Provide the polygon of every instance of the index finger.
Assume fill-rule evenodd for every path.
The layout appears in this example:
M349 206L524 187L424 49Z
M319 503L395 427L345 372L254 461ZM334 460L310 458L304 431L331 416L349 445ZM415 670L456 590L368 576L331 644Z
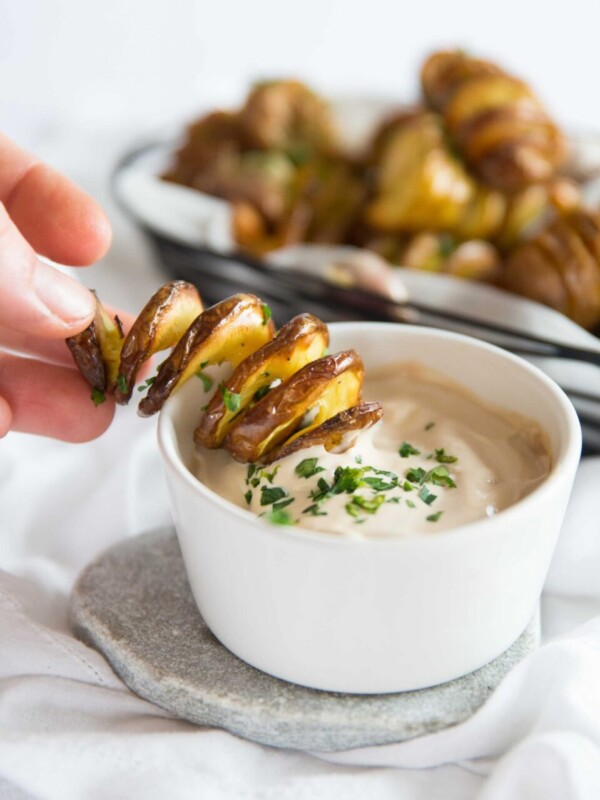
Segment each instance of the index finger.
M90 264L102 257L110 245L111 233L109 221L99 205L89 196L68 179L17 145L4 135L0 133L0 199L15 224L36 252L58 262L75 266Z

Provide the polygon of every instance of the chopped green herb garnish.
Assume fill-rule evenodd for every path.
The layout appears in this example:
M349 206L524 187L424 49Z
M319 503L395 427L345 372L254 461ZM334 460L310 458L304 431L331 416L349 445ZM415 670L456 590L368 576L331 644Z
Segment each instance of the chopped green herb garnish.
M308 458L300 462L295 468L295 474L299 476L307 479L320 472L324 472L324 467L317 467L318 459L316 458Z
M356 457L355 455L355 463L360 464L358 465L362 464L362 457L361 455L357 455Z
M263 317L264 317L263 321L263 325L266 325L271 318L272 316L272 311L270 307L266 304L262 304Z
M351 502L346 504L345 508L348 514L354 517L359 517L362 513L359 506Z
M276 509L264 515L265 519L274 524L283 525L293 525L294 523L293 519L287 511L280 509Z
M213 387L214 381L211 377L207 375L199 368L196 372L196 376L202 381L204 390L205 393L209 391Z
M127 393L128 388L127 386L127 382L125 377L123 374L119 374L117 378L117 385L119 389L122 393Z
M280 487L268 487L263 485L261 488L261 497L260 502L261 506L270 505L282 499L287 496L287 491Z
M395 496L388 498L386 501L386 503L391 503L398 504L401 502L401 498L397 496Z
M332 490L334 494L347 493L351 493L360 487L363 483L362 477L367 468L337 467L334 473L334 483Z
M381 478L377 477L365 477L363 480L364 484L368 485L368 486L376 491L387 491L391 489L396 488L398 484L397 476L394 476L394 480L390 481L386 481Z
M412 500L408 499L406 501L407 506L412 509L416 508L416 506L414 502Z
M247 468L247 476L246 481L248 482L254 475L257 469L257 468L256 464L252 463L250 463Z
M105 402L106 398L104 392L96 388L93 388L91 394L91 399L96 407L100 405Z
M321 511L321 507L318 503L314 503L303 510L302 513L310 514L314 516L326 516L328 512Z
M208 404L206 404L202 406L201 405L200 410L203 412L207 411L208 407Z
M249 490L245 493L244 497L245 499L247 504L250 505L253 495L252 491L250 490Z
M438 495L431 493L427 487L423 485L420 490L418 495L421 500L428 505L430 505L434 502Z
M327 497L331 491L331 487L327 481L323 478L319 478L317 482L317 489L313 489L309 494L310 497L317 502L319 502Z
M431 421L426 425L424 429L427 431L427 430L431 430L435 425L435 422Z
M267 394L269 393L270 389L270 385L265 385L261 387L254 393L253 398L254 401L257 402L261 399Z
M240 410L241 404L241 395L236 393L231 392L225 385L221 385L221 391L226 408L231 412L235 413Z
M458 462L458 458L454 456L446 454L444 448L440 448L435 450L435 457L436 461L441 464L446 464Z
M260 483L260 478L256 477L254 477L250 482L250 483L253 488L257 488Z
M443 513L443 511L439 511L437 512L432 514L426 517L426 520L430 522L436 522L439 520Z
M406 441L403 441L399 449L399 455L403 458L407 458L412 455L418 455L422 452L413 446L413 445Z
M447 488L456 488L456 483L448 473L448 469L444 466L438 466L427 472L423 479L423 483L430 482L438 486L443 486Z
M413 491L414 487L413 484L408 481L405 481L402 487L404 491Z
M406 471L405 476L410 483L422 483L427 473L424 469L420 468L412 468Z
M377 495L372 498L367 498L361 495L354 495L352 502L368 513L374 514L385 501L384 495Z
M273 509L276 510L285 508L293 502L294 502L294 498L287 498L285 499L277 502L273 504Z
M152 376L152 377L146 379L138 388L138 392L140 392L144 391L150 387L155 381L156 380L156 376Z
M275 477L280 469L280 465L277 465L273 471L269 472L265 469L261 470L260 476L265 479L272 484Z

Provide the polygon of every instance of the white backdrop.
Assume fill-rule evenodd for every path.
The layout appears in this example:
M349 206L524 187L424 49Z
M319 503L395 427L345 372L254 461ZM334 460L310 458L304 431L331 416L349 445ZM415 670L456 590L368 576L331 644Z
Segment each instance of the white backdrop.
M234 97L250 78L284 74L302 76L322 88L379 91L405 96L415 92L416 68L423 55L439 45L458 46L497 58L532 82L559 117L571 126L600 126L600 111L595 84L600 65L600 51L597 45L600 4L595 0L547 3L519 0L491 3L472 0L414 0L410 3L399 0L304 0L300 4L282 0L131 0L0 0L0 123L10 133L32 139L58 121L74 120L81 125L121 124L133 128L156 125L194 113L203 104Z

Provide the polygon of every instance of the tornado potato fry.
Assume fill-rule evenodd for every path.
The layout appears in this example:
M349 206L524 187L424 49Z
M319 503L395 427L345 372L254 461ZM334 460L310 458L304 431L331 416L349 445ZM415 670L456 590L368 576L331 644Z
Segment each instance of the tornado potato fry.
M235 423L251 405L267 393L273 383L284 381L310 362L323 356L329 344L329 335L326 325L311 314L303 314L295 317L280 329L276 338L268 342L243 360L224 383L222 389L215 393L194 434L195 441L207 448L218 448ZM225 397L240 397L234 408L226 403Z

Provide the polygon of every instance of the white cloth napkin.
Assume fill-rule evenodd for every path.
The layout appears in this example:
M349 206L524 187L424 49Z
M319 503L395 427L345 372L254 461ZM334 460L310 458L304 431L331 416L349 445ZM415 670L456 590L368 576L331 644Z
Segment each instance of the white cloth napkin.
M223 731L198 728L176 719L129 692L101 656L72 637L68 623L68 592L79 570L101 550L126 537L169 522L169 511L152 421L137 419L132 409L123 409L106 437L87 445L73 446L13 433L0 446L0 513L2 521L0 591L0 798L99 799L259 798L266 800L333 798L487 798L565 800L600 797L600 491L600 459L589 459L582 464L543 600L544 645L511 673L479 712L462 725L402 744L330 754L307 754L276 750L238 739Z

